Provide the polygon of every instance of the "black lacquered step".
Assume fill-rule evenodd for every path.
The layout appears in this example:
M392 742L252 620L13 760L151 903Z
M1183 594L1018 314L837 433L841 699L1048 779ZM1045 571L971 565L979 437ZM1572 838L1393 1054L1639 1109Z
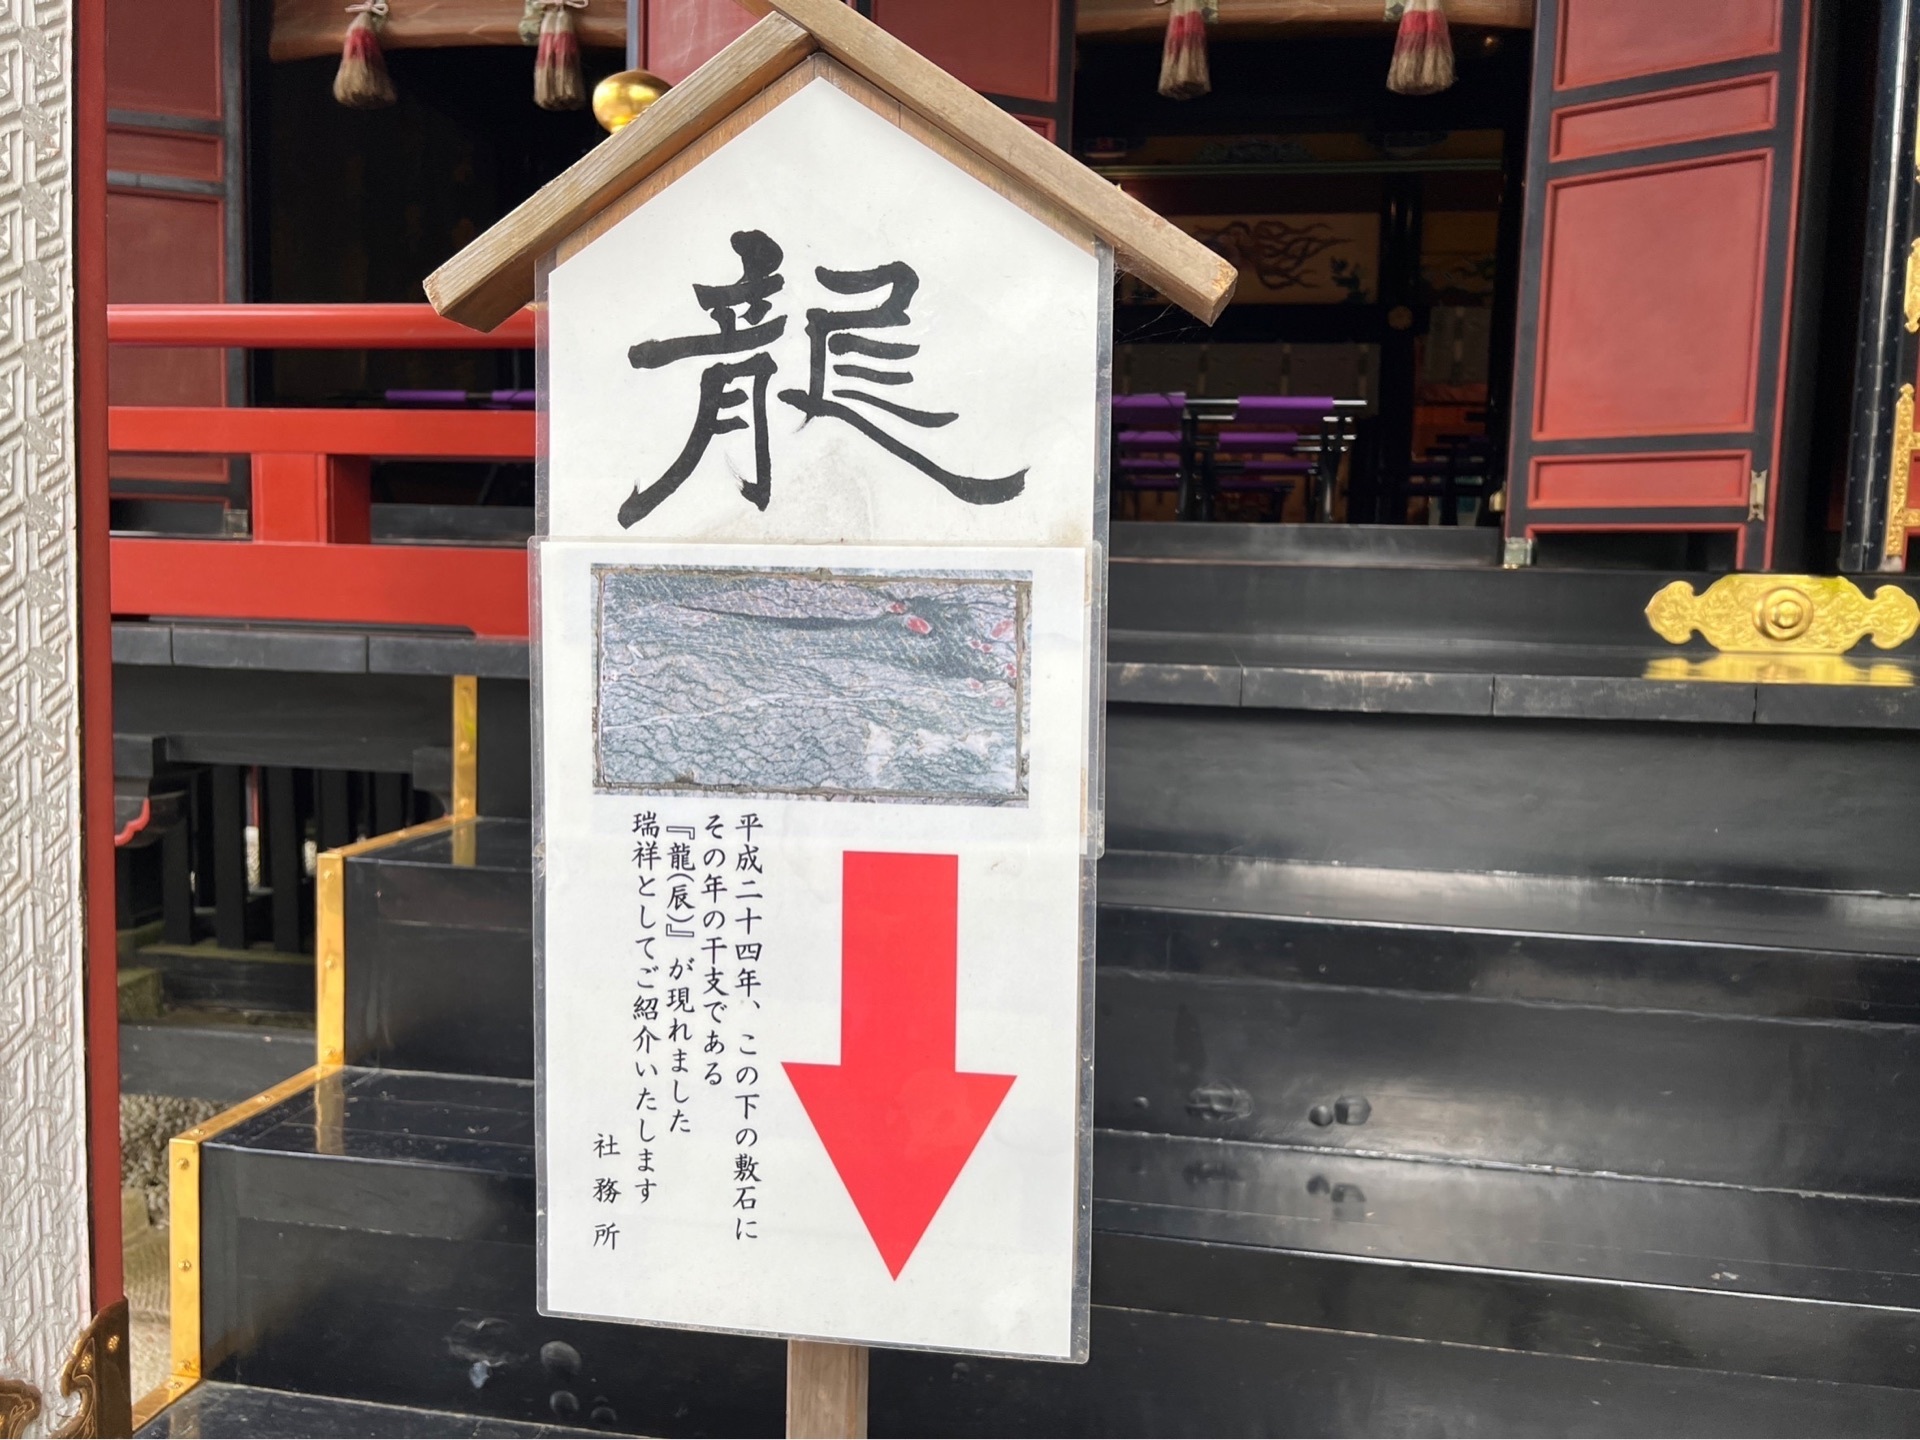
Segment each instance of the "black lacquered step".
M311 1016L315 999L312 954L276 952L261 948L243 951L223 950L207 942L193 945L156 944L141 948L128 962L159 969L168 1003L200 1008L289 1013Z
M1107 716L1106 837L1108 848L1418 870L1637 878L1798 889L1920 895L1920 846L1898 843L1920 805L1920 741L1889 730L1813 730L1786 726L1628 723L1431 715L1372 715L1115 704Z
M535 1203L532 1088L530 1082L403 1071L348 1070L236 1126L201 1147L203 1348L211 1377L243 1385L441 1409L509 1421L545 1423L564 1413L568 1423L596 1431L680 1435L778 1433L783 1406L784 1350L773 1342L546 1318L536 1314Z
M235 1103L252 1097L313 1064L315 1038L311 1024L269 1026L239 1022L232 1017L176 1012L149 1023L123 1023L119 1028L122 1093L153 1094Z
M1096 1138L1095 1307L1465 1345L1634 1365L1662 1365L1900 1388L1920 1384L1909 1362L1919 1343L1920 1249L1914 1204L1372 1158L1104 1130ZM532 1088L523 1082L352 1070L239 1125L203 1147L204 1320L215 1377L271 1387L410 1401L518 1419L545 1419L557 1381L538 1357L556 1339L580 1356L576 1388L592 1390L625 1425L665 1433L754 1430L778 1423L781 1355L776 1344L554 1320L534 1315ZM1152 1387L1178 1383L1164 1366L1136 1377L1146 1414ZM948 1361L956 1385L980 1362Z
M1201 854L1110 849L1100 867L1098 955L1103 966L1571 1003L1799 1018L1912 1022L1920 1017L1920 900L1907 896L1778 887L1320 864ZM353 858L348 863L349 1043L355 1059L395 1067L531 1076L531 881L524 821L479 821L474 866L456 865L450 840L433 835Z
M1088 1365L1078 1367L876 1351L872 1358L871 1427L875 1435L928 1436L1434 1436L1710 1436L1911 1435L1920 1424L1920 1392L1574 1358L1095 1306Z
M1920 1194L1919 1097L1908 1080L1920 1067L1920 1028L1510 1002L1102 968L1097 985L1095 1115L1102 1126L1474 1163L1521 1164L1745 1186L1902 1198ZM1364 1124L1324 1123L1344 1097L1366 1102Z
M556 1425L514 1422L409 1406L379 1404L206 1381L154 1418L138 1435L159 1440L308 1440L312 1437L352 1437L357 1440L510 1440L514 1437L565 1437L594 1432Z
M346 865L347 1054L365 1065L531 1078L533 1016L531 830L526 821L482 819L454 832L428 834L349 858Z
M1439 1164L1102 1129L1097 1136L1097 1225L1105 1232L1478 1269L1503 1269L1584 1280L1613 1280L1738 1296L1783 1296L1836 1304L1906 1308L1920 1321L1920 1202L1655 1181L1539 1170Z
M1109 850L1100 867L1098 958L1106 967L1579 1004L1800 1018L1912 1022L1920 1018L1920 901L1912 897L1780 888L1310 864L1216 856Z
M1156 1310L1583 1357L1913 1388L1911 1357L1920 1347L1920 1234L1920 1204L1572 1174L1436 1164L1103 1131L1097 1139L1095 1301Z

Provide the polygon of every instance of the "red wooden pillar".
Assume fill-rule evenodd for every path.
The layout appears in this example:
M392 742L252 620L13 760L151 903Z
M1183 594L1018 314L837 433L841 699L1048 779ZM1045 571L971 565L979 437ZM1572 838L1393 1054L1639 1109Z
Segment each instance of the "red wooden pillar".
M106 0L78 0L74 15L75 48L75 313L78 606L80 677L84 910L86 930L86 1032L93 1309L97 1314L124 1297L120 1191L118 1011L113 776L113 738L107 424L107 170Z
M263 541L304 541L363 544L370 542L370 462L364 457L272 453L253 456L252 538Z
M1738 566L1757 569L1796 561L1802 468L1788 406L1809 46L1808 0L1541 0L1538 10L1508 504L1509 537L1537 537L1559 531L1677 530L1731 534Z

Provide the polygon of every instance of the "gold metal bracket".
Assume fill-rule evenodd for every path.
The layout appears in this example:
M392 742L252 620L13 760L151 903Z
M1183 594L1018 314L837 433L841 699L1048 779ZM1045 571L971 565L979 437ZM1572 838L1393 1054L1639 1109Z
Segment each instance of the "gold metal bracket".
M1719 651L1736 653L1842 655L1868 636L1879 649L1891 649L1911 639L1920 627L1920 604L1898 586L1881 585L1871 599L1846 578L1766 574L1726 574L1698 595L1688 581L1674 581L1657 592L1645 609L1651 627L1674 645L1687 642L1696 630Z
M1885 558L1891 562L1901 562L1887 567L1899 569L1904 563L1909 527L1920 526L1920 511L1909 506L1909 493L1914 442L1915 390L1912 384L1903 385L1895 406L1894 429L1890 459L1888 505L1884 547Z
M1766 518L1769 477L1770 472L1766 470L1754 470L1750 475L1747 520L1752 521L1762 521Z
M1904 306L1905 328L1908 333L1920 333L1920 239L1916 239L1911 245L1906 265L1904 287Z
M478 725L477 678L473 676L456 676L453 680L453 729L452 742L453 764L453 814L460 819L477 815L477 729Z

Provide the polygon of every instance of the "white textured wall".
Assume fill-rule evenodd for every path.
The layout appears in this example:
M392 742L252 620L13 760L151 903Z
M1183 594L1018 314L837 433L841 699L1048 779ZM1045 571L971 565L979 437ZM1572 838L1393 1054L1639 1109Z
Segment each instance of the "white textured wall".
M49 1404L37 1425L50 1430L70 1407L58 1395L58 1374L89 1315L76 605L72 142L72 0L0 0L0 1375L38 1384Z

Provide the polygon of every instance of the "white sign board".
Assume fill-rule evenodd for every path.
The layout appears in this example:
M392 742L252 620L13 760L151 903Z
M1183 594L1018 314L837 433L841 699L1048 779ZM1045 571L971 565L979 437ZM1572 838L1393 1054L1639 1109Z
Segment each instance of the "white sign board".
M1089 1000L1104 563L1106 255L1045 225L825 79L814 80L548 273L543 536L536 541L542 1311L583 1317L906 1347L1084 1359L1087 1297Z

